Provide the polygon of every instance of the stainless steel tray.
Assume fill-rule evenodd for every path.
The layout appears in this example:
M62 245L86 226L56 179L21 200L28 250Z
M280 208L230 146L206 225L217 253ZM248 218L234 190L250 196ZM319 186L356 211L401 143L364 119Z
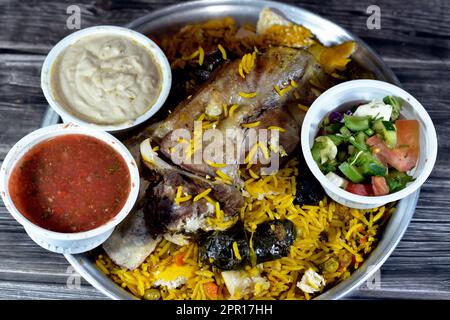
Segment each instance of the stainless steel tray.
M372 49L359 38L332 22L308 11L291 5L268 1L246 0L205 0L207 1L187 2L157 10L130 23L126 26L146 34L164 32L177 28L188 23L227 16L231 16L239 22L249 22L256 23L260 10L267 6L282 12L289 20L305 25L326 45L351 40L358 41L358 50L354 56L356 60L374 73L378 79L400 85L397 78ZM338 299L344 296L366 281L379 269L395 248L405 231L413 215L419 195L419 190L408 197L400 201L395 212L387 224L381 239L378 245L365 262L351 277L317 297L317 299ZM116 299L135 299L132 295L113 282L96 268L92 254L85 253L76 255L66 255L65 257L80 274L90 283L99 290L111 298ZM53 124L61 120L49 107L42 122L42 126Z

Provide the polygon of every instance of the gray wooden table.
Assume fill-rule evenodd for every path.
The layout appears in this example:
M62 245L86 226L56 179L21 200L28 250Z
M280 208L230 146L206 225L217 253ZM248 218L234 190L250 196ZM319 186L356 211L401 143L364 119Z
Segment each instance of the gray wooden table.
M360 36L381 55L386 62L395 72L406 89L416 96L428 110L436 126L439 142L439 153L435 169L423 188L413 220L399 245L381 269L381 287L375 289L364 286L352 293L351 298L399 298L450 299L450 63L450 1L440 0L414 1L372 0L324 0L318 1L306 0L292 2L332 20ZM76 3L81 9L81 27L103 24L121 25L156 9L178 1L153 0L117 1L109 0L87 1L32 1L0 0L0 163L12 145L23 136L39 127L47 104L41 91L39 78L41 65L46 54L57 41L72 31L66 29L67 7ZM0 200L0 299L105 299L103 295L83 280L77 285L77 278L63 256L45 251L32 242L21 227L8 213ZM381 30L369 30L366 25L368 5L377 4L381 10Z

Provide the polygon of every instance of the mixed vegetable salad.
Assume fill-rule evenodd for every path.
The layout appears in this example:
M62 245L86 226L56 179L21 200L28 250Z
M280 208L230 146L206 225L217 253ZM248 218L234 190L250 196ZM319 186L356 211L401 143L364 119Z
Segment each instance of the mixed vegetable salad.
M312 155L321 170L332 183L354 194L365 196L381 196L396 192L404 188L414 179L409 173L416 165L419 155L419 121L398 119L403 102L400 98L393 96L387 96L381 101L374 101L354 107L344 112L331 112L322 122L317 136L311 149Z

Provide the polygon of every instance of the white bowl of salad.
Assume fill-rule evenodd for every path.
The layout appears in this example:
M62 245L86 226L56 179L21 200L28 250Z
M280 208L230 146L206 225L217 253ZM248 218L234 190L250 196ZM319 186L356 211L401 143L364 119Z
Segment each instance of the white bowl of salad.
M301 135L302 150L309 168L331 198L337 202L352 208L365 209L377 207L404 198L420 188L432 171L437 155L437 136L432 120L422 105L410 94L397 86L377 80L355 80L342 83L326 91L316 99L309 109L304 120Z

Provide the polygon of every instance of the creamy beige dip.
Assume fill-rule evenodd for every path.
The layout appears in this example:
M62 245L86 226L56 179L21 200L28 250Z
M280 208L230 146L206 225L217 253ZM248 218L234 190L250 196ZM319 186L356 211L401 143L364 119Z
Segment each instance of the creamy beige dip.
M142 115L153 106L160 93L162 85L162 78L161 69L152 53L142 45L127 37L115 35L93 35L79 40L64 50L57 59L52 68L51 80L52 94L54 98L65 110L83 120L99 124L117 124L133 120Z

